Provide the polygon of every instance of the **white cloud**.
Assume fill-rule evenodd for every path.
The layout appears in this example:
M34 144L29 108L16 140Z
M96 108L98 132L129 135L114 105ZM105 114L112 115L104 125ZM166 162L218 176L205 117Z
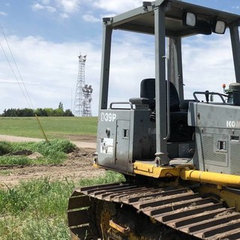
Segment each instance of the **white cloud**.
M108 17L107 18L116 16L116 13L110 12L103 14L100 16L100 19L104 18Z
M183 40L183 61L185 92L185 97L188 98L193 99L193 91L203 91L207 90L211 91L222 92L222 84L224 83L228 84L236 81L234 71L230 38L228 32L226 35L197 37L190 39ZM140 81L145 78L154 77L154 68L154 39L150 36L145 37L142 39L138 39L126 34L126 36L119 41L115 41L113 44L112 55L110 81L110 89L112 92L110 93L111 101L127 101L130 97L139 97Z
M75 12L79 9L80 1L80 0L55 0L56 3L58 7L62 9L64 11L62 12L71 13Z
M61 18L65 19L69 18L69 15L66 13L61 13L60 16Z
M55 43L47 41L38 37L31 36L22 39L15 36L10 36L9 42L19 67L26 82L40 83L40 85L26 85L34 103L34 107L56 107L61 100L66 108L71 108L71 101L73 104L78 68L78 58L79 50L87 55L86 68L86 83L91 84L94 90L92 107L94 115L97 114L100 71L101 62L100 64L101 49L90 42ZM192 92L199 90L222 91L221 87L222 83L235 82L234 75L232 57L229 34L218 39L212 39L208 41L204 38L195 38L191 44L189 40L184 40L183 49L184 79L186 94L186 98L192 98ZM110 97L109 101L126 101L130 98L139 96L140 81L145 78L154 77L154 39L151 35L139 38L132 34L117 32L113 34L119 38L113 42L110 77ZM4 108L17 107L27 107L26 102L18 86L13 84L2 84L0 90L0 101L5 103L0 108L0 113ZM14 77L11 72L3 55L0 53L0 78L9 81L15 81ZM0 38L1 43L5 42ZM3 45L6 50L7 45Z
M105 0L93 0L93 5L96 7L108 12L121 13L125 11L128 11L138 7L142 6L142 0Z
M45 10L51 13L52 13L56 12L56 8L52 7L53 6L48 6L37 3L36 3L32 5L32 9L36 11L41 10Z
M50 0L41 0L42 4L48 5L49 3L50 5Z
M40 10L47 9L50 13L51 9L54 9L58 12L61 17L66 18L70 16L72 14L78 12L81 6L86 5L92 9L98 9L102 10L101 15L109 15L110 12L112 16L122 12L130 10L134 8L142 6L142 0L87 0L36 0L36 4L33 4L33 9L36 10ZM84 15L86 21L93 22L97 22L97 18L91 15L87 14Z
M44 8L44 6L38 3L36 3L32 5L32 9L35 10L43 10Z
M87 22L90 22L95 23L100 21L100 19L95 17L94 16L89 14L86 14L82 16L83 20Z
M212 39L208 36L203 37L199 38L193 38L193 42L191 44L188 40L183 46L183 54L184 76L186 92L187 97L192 97L192 91L198 91L196 90L205 91L205 90L222 92L222 84L224 83L228 84L235 81L232 53L230 38L229 34L221 35L214 39Z
M92 45L89 41L85 42L71 43L55 43L46 41L40 38L31 36L22 39L15 36L8 37L10 45L23 76L25 82L37 82L41 85L26 85L34 104L34 108L41 107L56 107L61 100L66 108L71 108L71 103L74 100L75 86L77 78L79 46L81 51L87 54L86 71L86 83L91 84L94 90L92 107L94 115L97 115L99 84L100 77L101 55L101 49ZM138 96L139 80L150 75L153 69L153 59L147 60L144 52L149 52L148 48L143 52L139 51L139 47L135 46L139 43L136 39L127 37L119 41L115 41L113 45L113 53L111 75L111 85L110 101L115 101L118 97L121 101L130 97ZM1 84L0 93L0 101L5 102L4 106L0 106L0 113L4 108L17 107L28 107L22 93L17 85ZM0 55L0 79L4 79L8 81L15 81L14 76L10 71L4 56ZM7 50L7 45L3 47ZM125 89L126 84L129 88ZM23 56L22 52L26 53Z
M0 16L7 16L8 14L6 12L0 11Z
M100 49L96 49L90 44L86 42L56 44L52 42L48 42L40 38L31 36L22 39L15 36L8 37L9 43L25 82L39 83L39 85L32 85L26 84L35 108L40 107L56 107L61 100L66 108L71 108L71 103L73 99L72 92L74 95L77 77L78 67L78 60L79 46L81 46L81 50L88 53L88 56L86 70L86 82L93 85L94 91L94 96L93 104L97 106L97 97L100 66ZM0 101L4 101L6 103L0 107L0 112L2 112L4 108L17 107L29 107L25 99L21 90L17 84L13 84L0 83ZM3 79L7 81L14 81L16 80L10 70L6 60L0 51L0 79ZM6 43L3 47L7 51ZM1 43L4 43L3 39L0 39ZM94 110L96 115L96 107Z
M60 17L63 18L69 18L70 14L72 14L78 11L79 10L80 0L37 0L37 2L32 5L32 9L36 11L39 10L46 10L51 13L53 13L57 12Z
M92 9L98 9L102 10L100 15L107 16L111 15L112 16L132 9L138 7L142 6L142 0L87 0L36 0L37 2L36 3L32 5L33 10L46 10L49 12L58 12L60 17L65 18L71 17L69 16L79 11L80 7L81 6L85 4L86 5ZM88 22L97 22L100 20L93 15L87 13L83 15L83 19Z

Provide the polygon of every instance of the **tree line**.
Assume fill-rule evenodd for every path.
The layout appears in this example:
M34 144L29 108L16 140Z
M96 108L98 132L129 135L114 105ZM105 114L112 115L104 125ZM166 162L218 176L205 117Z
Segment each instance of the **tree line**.
M53 116L74 116L71 110L69 109L64 110L63 108L63 104L60 102L58 107L57 109L49 108L40 108L34 109L28 108L18 109L14 108L6 109L3 111L2 117L32 117L36 115L39 116L46 116L44 117Z

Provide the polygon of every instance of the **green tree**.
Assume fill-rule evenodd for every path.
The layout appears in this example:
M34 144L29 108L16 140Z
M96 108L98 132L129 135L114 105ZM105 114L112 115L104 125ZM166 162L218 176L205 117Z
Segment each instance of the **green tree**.
M66 109L64 113L64 116L74 116L71 110L70 109Z
M44 110L46 111L48 117L49 116L54 116L54 110L51 108L45 108Z
M47 116L47 114L46 110L41 108L37 108L34 112L37 116Z
M58 109L61 109L63 112L63 103L61 101L58 106Z
M59 109L54 109L53 112L54 116L63 116L64 111L62 109L58 108Z

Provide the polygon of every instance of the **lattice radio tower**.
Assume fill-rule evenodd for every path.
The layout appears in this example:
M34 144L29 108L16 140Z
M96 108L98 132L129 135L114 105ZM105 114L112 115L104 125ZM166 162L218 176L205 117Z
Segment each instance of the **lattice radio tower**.
M91 108L92 94L93 90L91 85L89 85L85 84L85 71L86 55L81 55L77 58L79 58L79 67L77 81L75 94L74 107L74 112L76 116L92 116Z

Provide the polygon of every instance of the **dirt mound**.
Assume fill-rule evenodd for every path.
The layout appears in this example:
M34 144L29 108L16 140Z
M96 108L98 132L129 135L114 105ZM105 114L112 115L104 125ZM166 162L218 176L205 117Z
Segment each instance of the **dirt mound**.
M69 159L84 158L93 158L95 154L95 151L92 149L76 148L74 151L68 154Z
M37 152L33 152L32 154L28 155L28 158L33 160L43 157L43 155L41 153Z
M63 164L57 165L51 165L41 166L37 165L33 166L20 166L5 168L7 167L0 167L0 188L6 188L6 186L10 187L16 185L21 181L27 181L40 178L47 177L51 180L62 180L67 179L76 182L84 178L90 178L103 176L106 170L101 169L97 169L92 166L92 159L94 155L95 151L92 149L76 149L73 153L68 154L68 158Z

